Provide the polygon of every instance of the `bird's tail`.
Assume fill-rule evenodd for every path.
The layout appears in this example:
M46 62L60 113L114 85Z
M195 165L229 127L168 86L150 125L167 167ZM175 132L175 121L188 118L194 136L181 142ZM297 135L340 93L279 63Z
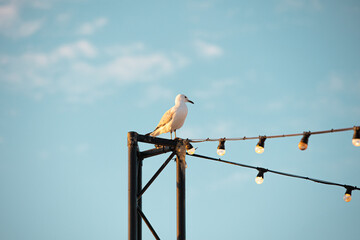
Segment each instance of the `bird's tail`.
M159 135L160 135L159 129L155 129L154 131L149 133L145 134L147 136L151 136L155 137Z

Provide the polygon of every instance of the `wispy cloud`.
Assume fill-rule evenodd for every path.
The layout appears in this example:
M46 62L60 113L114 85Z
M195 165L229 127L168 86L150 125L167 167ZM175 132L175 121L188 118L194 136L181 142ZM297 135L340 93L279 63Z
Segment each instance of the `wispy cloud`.
M125 46L123 45L108 46L105 50L104 50L106 54L113 56L124 55L133 55L139 53L140 53L146 49L144 43L140 42L135 42Z
M38 19L25 21L21 19L19 11L19 6L14 3L11 3L7 5L0 6L0 34L4 35L8 37L13 37L18 38L31 36L41 28L43 24L43 19Z
M155 81L165 75L170 74L184 66L184 58L179 55L154 52L137 51L135 55L129 53L115 56L106 54L106 51L98 49L92 44L84 39L76 42L62 45L47 53L41 52L28 52L18 56L0 55L0 82L16 88L38 99L42 99L45 95L56 93L64 93L68 101L78 101L87 102L113 93L115 88L128 84L150 81ZM102 63L97 63L96 60L99 57L103 59Z
M200 40L196 40L194 43L195 48L199 55L203 57L210 58L219 57L223 55L223 49L220 47L216 45L205 42Z
M152 79L171 72L175 69L172 61L168 57L163 54L154 54L137 56L125 56L119 57L110 62L105 66L104 65L103 71L111 78L118 79L122 81L143 80L147 80Z
M51 54L51 57L55 59L55 60L59 58L75 58L83 56L92 58L96 56L97 51L95 47L92 44L85 40L81 40L71 44L62 45Z
M106 18L100 17L102 18L98 18L93 21L85 23L80 26L78 30L78 34L83 35L91 35L95 33L98 30L106 25L108 21Z

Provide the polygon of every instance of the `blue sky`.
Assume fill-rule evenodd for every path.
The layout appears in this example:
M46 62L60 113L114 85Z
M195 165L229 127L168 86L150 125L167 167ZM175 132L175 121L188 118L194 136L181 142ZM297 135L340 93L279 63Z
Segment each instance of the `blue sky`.
M185 93L195 104L190 106L187 120L177 135L183 138L236 137L281 134L360 126L360 29L360 1L289 0L267 1L138 1L44 0L0 0L0 238L8 240L35 239L127 239L127 132L136 131L143 134L153 130L163 113L172 106L177 93ZM352 238L360 234L360 193L354 191L351 203L343 202L344 189L265 173L265 182L258 186L254 181L257 171L187 157L187 239L327 239ZM297 149L299 138L268 139L262 156L254 152L256 141L226 142L226 160L352 185L360 185L360 149L351 144L352 132L347 132L310 136L308 149L302 152ZM172 161L144 196L143 210L162 239L173 239L176 235L175 165ZM152 176L167 156L145 160L144 167L144 181ZM198 154L216 157L216 143L195 144ZM145 224L143 231L144 239L153 239ZM142 151L151 147L141 143Z

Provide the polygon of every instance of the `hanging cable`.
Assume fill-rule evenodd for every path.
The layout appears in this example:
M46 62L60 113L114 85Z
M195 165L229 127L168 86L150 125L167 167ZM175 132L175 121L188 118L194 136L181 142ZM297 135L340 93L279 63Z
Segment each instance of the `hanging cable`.
M354 134L353 141L353 143L355 138L360 147L360 126L356 127L357 126L349 128L334 129L321 131L317 131L311 132L311 135L322 134L338 132L349 131L354 130ZM224 138L208 138L204 139L189 139L190 142L194 143L198 143L212 141L219 141ZM297 133L293 134L286 134L278 135L266 136L267 139L272 138L295 137L293 136L301 136L305 133ZM250 140L259 139L259 137L249 137L243 136L245 137L235 138L226 138L227 141L233 141Z
M264 178L263 174L266 172L273 173L275 174L289 177L302 179L322 184L329 185L344 187L346 191L344 198L345 201L348 202L351 200L351 192L354 190L360 190L360 188L356 187L357 186L352 186L336 183L317 179L288 173L267 169L262 168L249 165L242 164L225 160L218 158L214 158L197 154L194 154L190 156L220 162L237 166L247 168L255 169L259 171L258 177L263 179L258 181L261 182L261 183L256 183L261 184ZM262 171L262 174L259 173Z

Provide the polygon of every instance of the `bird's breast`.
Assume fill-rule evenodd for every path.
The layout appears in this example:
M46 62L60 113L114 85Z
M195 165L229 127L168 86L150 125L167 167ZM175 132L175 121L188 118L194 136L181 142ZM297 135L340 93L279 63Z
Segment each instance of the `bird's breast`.
M184 103L184 105L180 105L179 107L175 109L174 114L173 120L171 125L171 129L172 131L177 129L181 128L185 121L188 111L187 107Z

